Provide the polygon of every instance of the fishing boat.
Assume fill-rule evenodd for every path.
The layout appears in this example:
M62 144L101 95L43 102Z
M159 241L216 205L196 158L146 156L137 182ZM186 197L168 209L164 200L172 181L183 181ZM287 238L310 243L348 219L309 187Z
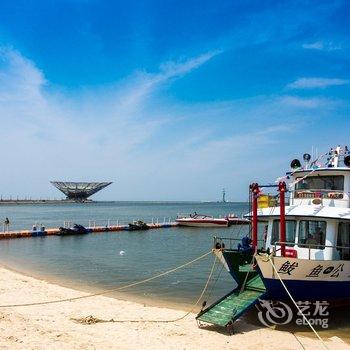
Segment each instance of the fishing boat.
M212 216L201 214L193 213L195 214L185 215L178 215L176 222L177 222L179 226L198 227L228 227L229 224L227 219L225 218L215 218Z
M231 323L245 312L260 299L279 301L327 301L331 305L350 304L350 153L348 147L337 146L314 160L308 153L303 155L303 164L296 158L291 163L291 171L271 185L261 185L254 183L250 185L251 212L245 216L252 221L251 233L244 245L237 239L215 237L213 252L234 278L236 287L233 291L199 313L197 320L222 325ZM267 189L276 188L278 196L274 207L259 206L259 197L266 196L263 191ZM219 321L217 316L224 306L230 308L226 316ZM257 231L262 225L264 228L263 232ZM289 203L287 203L286 194L289 194Z

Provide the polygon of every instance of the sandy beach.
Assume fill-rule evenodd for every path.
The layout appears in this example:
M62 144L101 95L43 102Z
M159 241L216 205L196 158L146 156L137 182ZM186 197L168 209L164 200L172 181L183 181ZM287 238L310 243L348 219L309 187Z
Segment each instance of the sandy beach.
M282 349L311 349L316 350L325 348L318 340L300 336L296 338L293 334L250 325L242 321L236 322L235 327L236 334L232 336L217 328L210 326L203 328L198 328L195 319L195 315L191 314L182 320L166 323L142 322L130 322L130 320L173 320L182 317L186 312L166 308L152 307L132 302L119 300L102 295L73 301L46 305L11 308L0 308L0 348L5 349L163 349L270 349L275 348ZM0 268L0 280L1 286L0 305L38 302L76 297L87 294L30 277L21 274L4 268ZM329 349L350 349L348 345L335 336L330 339L325 339ZM99 320L112 320L125 322L95 322Z

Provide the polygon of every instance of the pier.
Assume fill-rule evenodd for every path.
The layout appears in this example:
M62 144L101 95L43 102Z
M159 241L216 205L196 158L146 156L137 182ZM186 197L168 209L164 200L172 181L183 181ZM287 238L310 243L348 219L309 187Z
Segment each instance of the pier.
M59 228L44 228L46 229L29 230L7 231L0 233L0 239L26 238L31 237L37 237L52 236L59 235ZM120 225L107 225L103 226L89 225L89 227L86 227L88 233L117 232L124 231L129 231L129 225L122 224ZM169 222L157 223L151 222L153 223L147 223L149 229L155 229L175 227L179 225L175 222ZM68 222L65 222L64 225L66 228Z

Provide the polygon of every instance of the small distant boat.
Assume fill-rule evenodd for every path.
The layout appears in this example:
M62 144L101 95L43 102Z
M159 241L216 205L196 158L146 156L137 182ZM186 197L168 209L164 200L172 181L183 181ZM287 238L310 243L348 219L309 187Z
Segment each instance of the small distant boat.
M78 224L74 224L74 226L70 228L60 227L59 229L59 233L57 233L57 235L62 236L70 235L74 235L87 234L89 231L83 226Z
M228 227L228 220L225 218L215 218L212 216L194 213L187 216L188 215L183 216L179 216L176 220L176 222L181 226L196 227Z
M228 224L229 226L234 225L245 225L250 224L251 221L249 219L241 217L239 217L232 213L232 214L227 215L225 218L228 222Z
M133 223L129 223L129 231L144 230L148 230L150 227L144 222L140 220L137 220L139 221Z

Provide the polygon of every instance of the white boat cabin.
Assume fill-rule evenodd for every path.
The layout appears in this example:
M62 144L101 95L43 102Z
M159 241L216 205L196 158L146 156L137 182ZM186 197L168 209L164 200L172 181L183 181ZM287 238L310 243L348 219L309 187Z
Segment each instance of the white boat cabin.
M290 195L289 204L285 209L286 231L286 256L293 258L319 260L350 260L350 204L349 200L350 186L350 154L347 148L336 147L327 154L328 159L321 165L321 159L311 162L311 158L308 154L304 155L305 165L301 166L299 160L294 160L291 165L293 169L288 175L290 180L289 189ZM271 207L258 210L259 221L267 221L264 237L266 249L276 250L276 255L280 255L280 212L279 207Z

